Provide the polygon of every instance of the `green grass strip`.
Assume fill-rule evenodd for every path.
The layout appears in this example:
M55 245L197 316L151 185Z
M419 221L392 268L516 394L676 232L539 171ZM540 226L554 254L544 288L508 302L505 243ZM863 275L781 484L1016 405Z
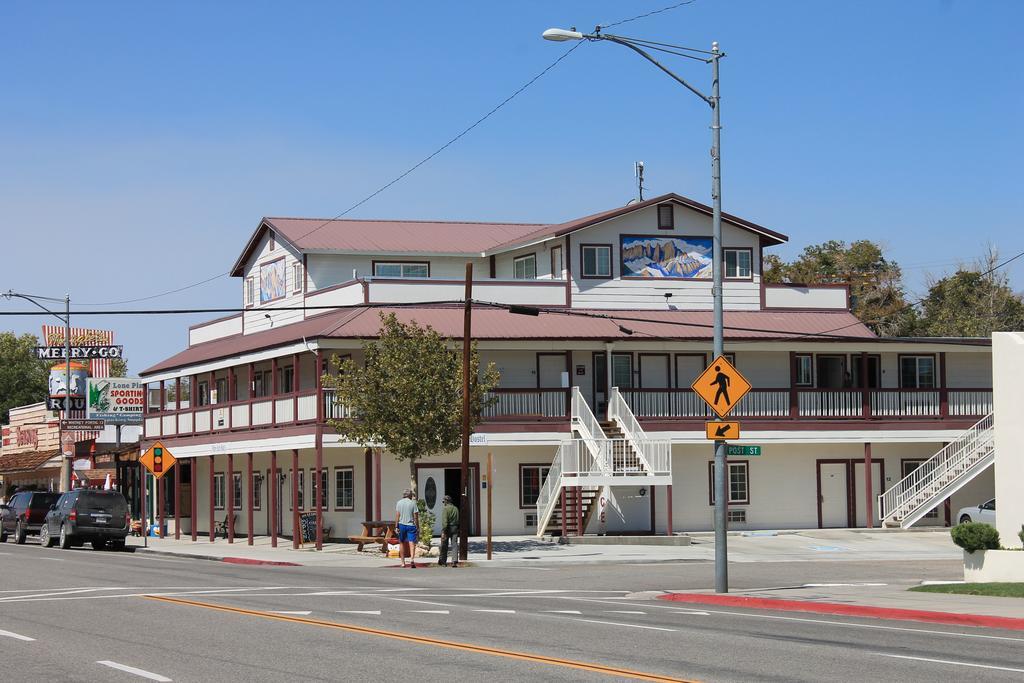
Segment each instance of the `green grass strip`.
M923 585L910 588L909 590L919 592L953 594L1024 598L1024 583L1015 582L1013 583L974 583Z

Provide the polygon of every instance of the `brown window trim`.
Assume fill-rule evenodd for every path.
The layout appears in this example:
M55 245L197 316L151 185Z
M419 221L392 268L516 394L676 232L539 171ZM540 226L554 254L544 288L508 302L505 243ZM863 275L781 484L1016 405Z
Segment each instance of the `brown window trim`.
M645 281L649 282L652 278L636 276L624 275L622 248L624 238L680 239L684 240L691 239L712 239L708 236L698 235L686 235L674 234L670 235L660 234L624 233L619 235L619 255L618 262L620 270L620 275L619 279L626 281ZM661 280L668 282L686 281L699 282L713 282L713 277L708 279L686 278L661 278Z
M289 496L291 497L289 509L290 511L295 509L300 496L304 505L306 502L307 492L305 489L305 468L299 468L295 470L288 469L287 473L291 475L297 483L293 489L292 485L288 485ZM298 494L292 498L291 494L294 489ZM298 508L300 512L305 509L305 505Z
M739 282L752 282L754 273L753 249L748 247L722 247L722 256L723 280ZM725 251L747 251L750 255L750 276L728 276L725 261Z
M388 276L380 276L376 275L376 268L378 264L397 264L420 265L427 265L427 278L431 278L431 265L430 261L407 260L395 259L382 259L380 260L371 260L371 267L372 277L390 277ZM423 278L414 278L418 280Z
M937 390L944 387L940 387L939 362L936 353L901 353L897 355L897 369L899 385L899 389L905 389L926 391L931 390ZM903 382L902 363L904 358L919 358L922 357L930 357L933 361L933 386L921 388L919 387L905 387Z
M252 475L252 480L250 483L250 495L253 501L253 511L262 511L262 502L264 490L264 485L267 481L262 477L262 473L258 471L254 471ZM259 503L253 495L256 489L255 482L258 477L260 480L260 495Z
M562 245L553 245L550 249L549 255L550 261L551 279L559 280L563 279L563 273L565 269L565 250ZM559 254L560 267L556 269L555 254L556 250Z
M333 469L335 485L335 494L333 510L343 512L351 512L355 510L355 493L356 491L354 466L335 466ZM352 506L342 507L337 506L337 472L343 470L351 472L352 486Z
M675 228L674 223L674 207L672 203L662 203L657 205L657 226L659 230L672 230ZM662 209L666 207L669 209L668 215L669 219L667 225L662 223Z
M520 463L518 467L518 499L519 510L536 510L536 505L523 505L523 468L541 468L545 467L550 469L552 463L549 462L545 463ZM540 485L543 486L543 480L541 480Z
M538 274L537 264L538 266L537 251L528 253L513 257L512 261L513 269L512 275L514 280L537 280ZM521 260L531 258L532 256L534 263L534 277L531 278L527 277L521 278L516 277L515 270L516 263Z
M614 256L615 252L614 245L610 243L580 243L580 279L599 280L608 280L615 279L615 261ZM609 265L609 275L586 275L585 268L584 252L586 248L607 248L609 255L608 263Z
M746 499L741 501L735 501L729 500L727 505L749 505L751 497L751 483L749 461L745 460L727 460L727 470L732 465L743 465L746 470ZM708 495L709 505L714 505L714 460L708 461L708 470L709 484ZM730 480L727 474L727 489L731 488L728 485Z
M235 510L243 510L242 503L245 497L244 474L242 471L233 472L233 477L237 478L239 482L239 496L233 496L232 502ZM234 478L232 482L232 486L234 483Z

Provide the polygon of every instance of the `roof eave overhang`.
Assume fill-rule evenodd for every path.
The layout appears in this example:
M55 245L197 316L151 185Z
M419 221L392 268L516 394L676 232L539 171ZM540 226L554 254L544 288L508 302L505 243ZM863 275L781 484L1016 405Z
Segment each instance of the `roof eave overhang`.
M281 232L268 218L264 217L260 221L256 228L251 235L246 245L229 272L230 277L243 277L245 265L259 241L261 235L264 230L273 230L275 234L275 239L283 244L287 245L293 250L298 253L305 251L300 249L281 233Z

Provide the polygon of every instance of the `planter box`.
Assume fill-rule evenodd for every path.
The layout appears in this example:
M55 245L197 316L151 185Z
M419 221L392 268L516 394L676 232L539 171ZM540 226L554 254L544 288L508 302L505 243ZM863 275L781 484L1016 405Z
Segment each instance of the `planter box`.
M964 552L964 580L969 583L1006 582L1024 582L1024 551L1016 550L979 550L972 553Z

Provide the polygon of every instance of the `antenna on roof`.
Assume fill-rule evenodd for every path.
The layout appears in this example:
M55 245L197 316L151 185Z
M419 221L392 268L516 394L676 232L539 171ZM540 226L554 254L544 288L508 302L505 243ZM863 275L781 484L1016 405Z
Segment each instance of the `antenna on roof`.
M630 201L629 204L636 202L643 202L644 165L644 161L636 161L634 164L634 175L637 181L637 185L638 197L635 199Z

